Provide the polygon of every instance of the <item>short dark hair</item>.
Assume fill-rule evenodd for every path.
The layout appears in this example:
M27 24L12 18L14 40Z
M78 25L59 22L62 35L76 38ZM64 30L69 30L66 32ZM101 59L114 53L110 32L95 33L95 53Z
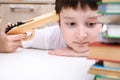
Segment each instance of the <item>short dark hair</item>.
M78 7L79 4L81 8L81 9L85 10L87 6L90 7L91 10L97 10L98 7L97 2L102 0L56 0L55 3L55 9L57 14L61 14L60 13L63 7L64 8L70 8L77 9Z

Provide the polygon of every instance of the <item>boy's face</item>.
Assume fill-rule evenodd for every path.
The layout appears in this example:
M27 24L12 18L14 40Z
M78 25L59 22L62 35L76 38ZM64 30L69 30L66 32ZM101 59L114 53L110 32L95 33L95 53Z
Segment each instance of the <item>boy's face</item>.
M67 8L62 9L62 10L60 14L60 25L63 36L64 39L66 44L76 52L81 53L87 52L88 50L88 45L90 42L97 41L98 39L98 34L102 27L102 25L100 24L96 24L98 15L97 12L98 11L94 11L88 8L84 11L80 8L79 8L76 10L75 10L71 8Z

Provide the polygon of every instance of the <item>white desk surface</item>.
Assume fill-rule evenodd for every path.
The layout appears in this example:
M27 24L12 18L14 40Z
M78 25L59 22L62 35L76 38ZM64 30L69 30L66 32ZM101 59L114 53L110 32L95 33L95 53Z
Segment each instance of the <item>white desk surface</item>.
M89 68L94 62L94 60L88 60L85 58L67 57L51 55L48 54L47 51L34 49L25 49L19 48L16 52L12 53L0 53L0 80L93 80L94 76L89 74L87 72Z

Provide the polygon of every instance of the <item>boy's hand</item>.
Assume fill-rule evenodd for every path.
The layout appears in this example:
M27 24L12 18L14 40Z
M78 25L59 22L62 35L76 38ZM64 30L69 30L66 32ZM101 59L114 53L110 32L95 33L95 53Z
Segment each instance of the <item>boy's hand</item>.
M48 53L52 55L62 56L75 57L86 57L88 53L89 52L82 53L78 53L71 49L67 47L65 48L53 50L50 50Z
M12 52L16 51L17 48L21 46L21 39L26 38L26 34L22 34L12 35L7 35L5 34L6 28L7 27L2 27L0 30L0 52Z

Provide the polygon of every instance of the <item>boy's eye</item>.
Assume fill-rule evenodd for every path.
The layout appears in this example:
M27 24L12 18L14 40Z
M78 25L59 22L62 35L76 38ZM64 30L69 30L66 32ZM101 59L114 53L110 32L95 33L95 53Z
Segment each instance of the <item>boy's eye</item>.
M88 23L87 26L89 27L93 27L97 24L95 23Z
M77 24L73 22L71 23L65 23L69 26L75 26Z

